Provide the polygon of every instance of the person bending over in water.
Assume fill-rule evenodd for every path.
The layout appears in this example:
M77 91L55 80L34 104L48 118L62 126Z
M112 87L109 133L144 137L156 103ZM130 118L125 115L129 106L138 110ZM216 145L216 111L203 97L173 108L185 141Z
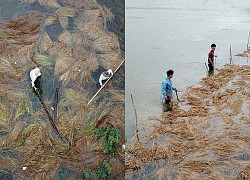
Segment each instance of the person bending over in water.
M99 83L101 87L106 81L108 79L112 76L113 76L113 73L111 69L107 70L109 71L105 71L100 75L99 79Z
M38 77L41 76L41 73L39 68L37 67L33 69L30 71L30 77L32 86L36 91L37 89L35 86L35 82Z

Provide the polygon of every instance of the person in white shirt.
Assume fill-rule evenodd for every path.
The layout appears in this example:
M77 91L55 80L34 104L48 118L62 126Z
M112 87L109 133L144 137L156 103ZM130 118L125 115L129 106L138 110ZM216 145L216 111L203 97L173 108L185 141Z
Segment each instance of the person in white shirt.
M36 81L37 77L41 76L41 73L39 68L37 67L35 68L30 71L30 75L32 87L36 90L38 89L36 88L34 82Z
M107 70L109 71L105 71L100 75L99 79L99 83L101 87L105 82L105 81L111 77L112 75L113 77L113 73L111 69Z

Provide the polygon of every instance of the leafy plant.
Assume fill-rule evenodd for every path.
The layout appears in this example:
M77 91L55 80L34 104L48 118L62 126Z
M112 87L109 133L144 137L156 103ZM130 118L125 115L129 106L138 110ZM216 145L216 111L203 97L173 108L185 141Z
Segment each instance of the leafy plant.
M88 169L84 169L83 171L85 179L88 180L97 180L98 179L96 174L92 173L92 171Z
M104 160L103 164L99 167L96 169L97 174L99 178L103 179L108 180L112 179L110 175L111 175L111 170L112 170L110 166L109 161Z
M103 152L107 154L115 154L115 149L119 143L121 139L121 132L119 128L115 127L107 126L108 127L101 128L97 128L94 132L95 137L100 138L101 138L102 143L103 147Z
M101 179L106 180L112 180L111 173L112 169L110 165L108 160L104 160L102 164L93 171L95 172L92 172L92 171L88 169L84 169L83 171L85 179L90 180L97 180Z

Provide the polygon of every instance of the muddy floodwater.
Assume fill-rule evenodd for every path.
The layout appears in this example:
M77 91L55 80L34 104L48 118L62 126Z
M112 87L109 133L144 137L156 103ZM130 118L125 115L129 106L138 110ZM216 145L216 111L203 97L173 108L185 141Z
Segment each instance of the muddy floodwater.
M221 0L214 0L210 1L206 0L181 0L177 1L171 0L166 1L160 0L140 0L136 1L128 0L126 2L126 101L126 134L127 138L131 138L134 132L135 120L134 111L131 100L131 94L133 95L135 108L137 112L139 123L143 123L146 117L161 114L160 95L160 85L165 71L172 68L175 72L173 80L174 86L183 91L188 87L197 83L201 78L206 76L206 68L204 64L207 60L207 55L213 42L217 44L216 53L218 57L215 62L217 67L221 67L229 62L230 55L229 50L232 45L232 55L242 52L246 49L250 24L250 5L248 0L233 0L229 1ZM238 58L233 56L233 63L238 64L247 64L246 58ZM180 97L184 92L179 92Z

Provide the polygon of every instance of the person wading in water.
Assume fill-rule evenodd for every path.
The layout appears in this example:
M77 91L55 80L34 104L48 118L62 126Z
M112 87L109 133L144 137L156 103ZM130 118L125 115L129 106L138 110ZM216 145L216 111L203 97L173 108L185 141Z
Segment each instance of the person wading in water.
M213 44L211 45L211 49L209 53L208 54L208 65L209 69L208 74L210 75L214 74L215 65L214 64L215 60L214 62L214 57L218 57L215 55L214 54L216 47L216 46L217 45Z
M173 99L174 95L173 90L175 90L177 94L178 89L177 91L176 87L175 89L172 84L173 84L171 79L173 78L174 71L172 70L168 70L164 75L164 80L162 81L161 88L161 98L163 101L163 110L164 112L168 111L172 111L173 107Z

